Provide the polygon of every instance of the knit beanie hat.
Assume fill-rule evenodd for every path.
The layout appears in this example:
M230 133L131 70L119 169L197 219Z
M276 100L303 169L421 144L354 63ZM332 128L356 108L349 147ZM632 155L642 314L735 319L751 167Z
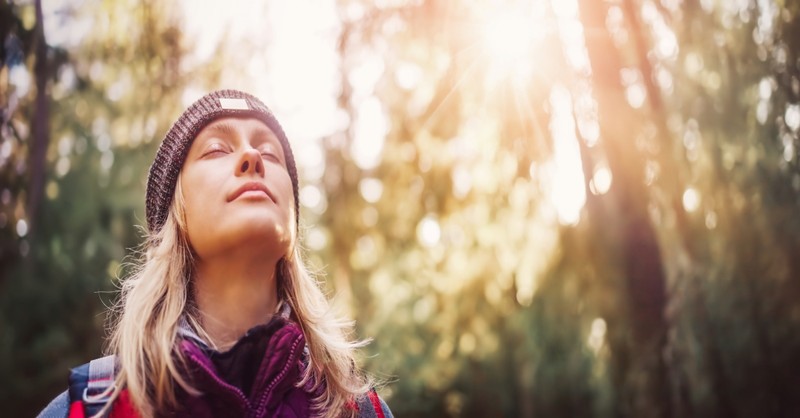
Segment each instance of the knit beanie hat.
M257 98L247 93L235 90L221 90L207 94L189 106L171 127L161 143L149 172L146 191L146 219L150 233L157 233L165 223L174 194L178 176L192 143L199 132L207 125L218 118L227 117L251 117L261 120L274 132L283 147L288 173L292 182L295 207L295 218L299 222L298 180L295 162L291 147L282 128L270 110Z

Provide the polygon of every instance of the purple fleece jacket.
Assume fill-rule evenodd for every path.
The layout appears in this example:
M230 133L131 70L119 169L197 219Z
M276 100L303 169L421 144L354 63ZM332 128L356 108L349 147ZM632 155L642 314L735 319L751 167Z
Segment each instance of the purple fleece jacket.
M297 325L277 316L267 324L253 328L227 352L221 353L211 350L195 340L186 339L181 342L180 348L187 359L188 373L192 384L204 394L197 398L181 392L179 404L184 408L176 412L176 416L207 417L233 416L242 417L276 417L297 418L310 416L312 399L320 393L314 391L311 383L297 387L305 367L303 356L305 341L304 335Z
M229 350L221 353L209 348L201 339L185 328L180 347L187 361L187 372L192 384L204 394L196 398L182 391L179 395L179 404L183 407L172 416L199 417L268 417L291 418L309 417L314 412L311 407L314 399L322 394L324 386L311 381L302 386L298 386L308 362L305 338L299 326L289 318L290 313L287 305L281 313L265 324L254 327ZM356 402L359 418L377 417L377 413L367 396L362 396ZM381 399L380 408L384 416L389 418L393 415Z

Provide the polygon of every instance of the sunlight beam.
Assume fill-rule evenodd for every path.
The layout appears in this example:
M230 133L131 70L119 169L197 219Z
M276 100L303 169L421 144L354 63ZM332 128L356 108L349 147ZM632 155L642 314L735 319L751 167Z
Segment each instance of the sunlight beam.
M578 139L575 134L575 124L572 110L573 106L571 96L568 90L561 86L554 86L551 92L550 101L553 111L550 127L554 143L554 153L553 157L554 171L554 176L551 186L550 197L557 213L559 222L566 225L576 225L580 219L580 214L586 200L584 178Z

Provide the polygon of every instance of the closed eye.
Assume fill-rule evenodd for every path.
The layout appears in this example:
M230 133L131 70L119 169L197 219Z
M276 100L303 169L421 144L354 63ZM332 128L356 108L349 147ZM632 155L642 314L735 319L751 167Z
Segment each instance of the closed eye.
M272 159L278 162L281 162L279 157L274 153L270 151L262 151L261 153L262 157Z
M216 156L218 155L227 153L227 152L221 145L217 144L213 144L207 149L205 151L202 155L202 157L211 156Z
M267 158L279 163L282 163L282 160L279 154L275 151L274 147L270 146L265 146L267 147L262 147L259 151L263 158Z

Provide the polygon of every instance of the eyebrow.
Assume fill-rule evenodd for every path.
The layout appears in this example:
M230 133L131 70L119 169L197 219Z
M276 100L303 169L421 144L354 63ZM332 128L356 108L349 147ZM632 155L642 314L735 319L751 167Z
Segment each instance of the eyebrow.
M219 122L209 125L208 130L217 132L222 134L226 134L230 135L235 134L235 130L233 126L226 122Z
M257 128L252 135L255 139L260 140L267 142L273 142L276 144L281 145L279 140L276 134L269 129Z
M235 135L237 134L236 130L233 125L227 122L217 122L207 127L207 129L222 134L231 135ZM253 131L252 136L258 139L268 139L275 140L276 143L281 143L278 139L276 134L267 128L257 128Z
M263 142L271 142L279 146L282 153L284 152L283 147L280 140L277 136L271 129L258 127L252 132L252 136L255 140ZM233 136L237 135L236 129L231 123L220 121L208 126L207 129L210 131L216 132L223 135L229 135Z

